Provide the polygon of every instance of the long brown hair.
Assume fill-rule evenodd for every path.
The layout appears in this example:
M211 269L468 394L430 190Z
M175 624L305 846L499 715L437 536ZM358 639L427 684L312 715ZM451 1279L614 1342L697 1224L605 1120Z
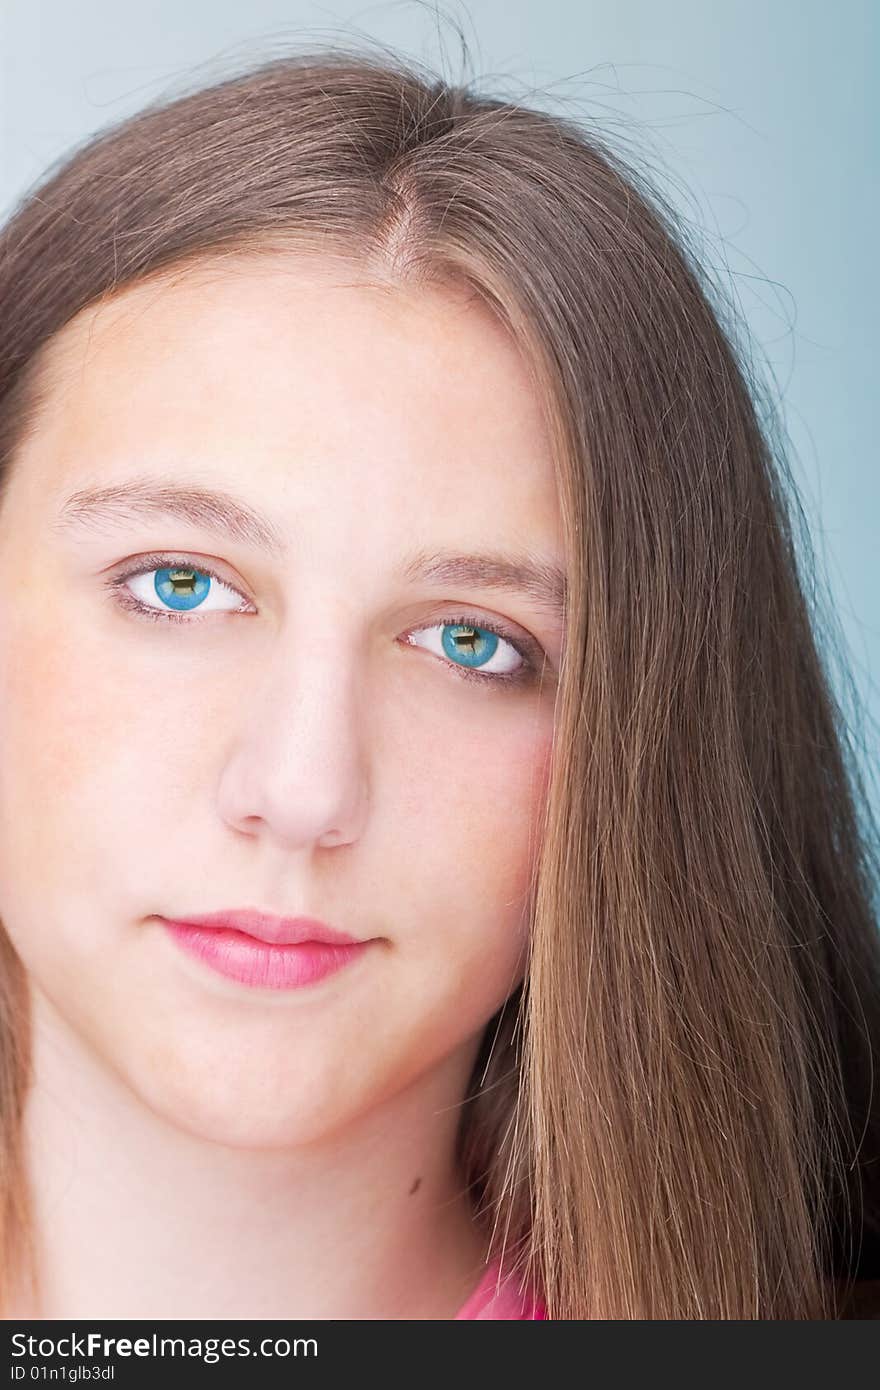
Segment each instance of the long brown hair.
M449 82L392 53L339 47L296 51L153 105L93 137L27 192L0 235L0 489L51 385L43 349L78 310L152 274L185 274L192 263L288 250L339 256L391 286L468 284L519 342L547 418L567 553L569 589L552 773L532 880L530 957L524 982L490 1023L462 1110L459 1155L463 1176L495 1252L543 1291L551 1318L836 1318L841 1283L880 1271L880 1109L874 1077L880 1055L880 941L872 896L878 865L876 827L818 635L822 615L798 504L770 394L750 367L746 337L659 189L581 122ZM31 1234L18 1131L28 1078L27 999L21 964L1 931L0 1160L2 1164L4 1279Z

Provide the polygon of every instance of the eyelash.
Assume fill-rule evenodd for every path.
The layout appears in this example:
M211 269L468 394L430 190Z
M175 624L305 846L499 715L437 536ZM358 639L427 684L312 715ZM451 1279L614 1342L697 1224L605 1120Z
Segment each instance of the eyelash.
M150 573L157 568L191 568L214 579L225 588L239 592L208 563L193 564L191 556L154 553L143 557L135 564L114 576L105 583L114 601L122 608L150 621L190 624L205 621L203 617L192 618L175 616L172 612L154 608L141 602L124 585L128 579ZM410 633L422 632L433 626L470 625L499 636L512 645L523 660L523 665L514 673L496 673L484 674L446 662L450 669L463 680L486 685L495 683L510 686L527 686L537 681L546 657L538 643L534 643L534 656L528 651L528 645L501 624L494 626L471 614L446 615L424 628L410 628Z

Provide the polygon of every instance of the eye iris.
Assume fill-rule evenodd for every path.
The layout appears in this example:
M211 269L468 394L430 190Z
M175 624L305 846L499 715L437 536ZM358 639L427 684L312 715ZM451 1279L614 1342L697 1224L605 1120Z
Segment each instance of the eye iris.
M163 568L157 570L154 581L155 591L161 599L175 609L189 609L202 601L210 588L210 577L196 570L187 568Z
M474 667L482 664L494 654L498 644L498 635L470 625L446 625L444 629L442 643L447 653L456 660L463 660L464 664Z

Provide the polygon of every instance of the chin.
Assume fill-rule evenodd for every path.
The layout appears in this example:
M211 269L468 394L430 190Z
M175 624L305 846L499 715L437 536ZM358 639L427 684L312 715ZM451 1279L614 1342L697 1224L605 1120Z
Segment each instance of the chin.
M242 1086L240 1076L228 1077L228 1085L218 1080L216 1066L211 1077L205 1077L197 1068L189 1069L178 1061L173 1069L166 1064L158 1071L124 1078L137 1103L144 1105L168 1125L203 1142L241 1150L280 1150L303 1146L323 1138L344 1127L354 1116L339 1108L338 1098L319 1076L314 1078L314 1096L310 1096L308 1082L301 1075L283 1084L276 1079L265 1085Z
M165 1123L199 1141L242 1151L291 1149L316 1141L344 1121L338 1116L308 1114L284 1108L280 1101L272 1102L264 1098L252 1103L240 1096L230 1096L224 1105L217 1098L194 1095L189 1103L181 1104L179 1094L172 1098L159 1095L139 1098Z

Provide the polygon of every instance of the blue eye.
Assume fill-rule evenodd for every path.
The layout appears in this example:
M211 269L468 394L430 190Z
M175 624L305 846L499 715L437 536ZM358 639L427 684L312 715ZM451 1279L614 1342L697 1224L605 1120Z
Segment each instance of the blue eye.
M458 625L454 627L444 623L442 644L446 652L454 659L462 659L469 667L482 667L496 653L499 643L499 635L492 631L468 625Z
M226 594L242 600L242 596L209 568L193 566L186 561L156 567L156 562L168 557L148 556L142 559L138 566L116 576L110 583L116 601L124 608L158 621L187 621L175 617L176 612L227 612L246 611L246 602L228 603L219 602Z
M173 609L187 611L203 603L215 581L209 576L193 569L177 568L156 569L153 585L156 594Z
M151 554L107 582L115 602L122 608L150 621L191 625L202 620L201 616L191 619L183 615L212 612L241 613L254 611L241 593L223 580L209 565L194 566L188 558ZM543 676L544 651L534 639L506 634L502 628L480 624L470 615L457 615L411 631L402 639L410 646L428 646L461 679L490 684L526 685ZM414 641L414 634L439 634L426 644Z
M536 674L533 664L516 642L491 627L481 626L464 617L445 620L439 624L416 630L421 633L441 633L438 646L427 643L428 649L441 656L448 657L457 673L465 679L476 679L485 683L491 681L518 682ZM410 636L407 640L413 645L420 645ZM509 650L499 653L500 643Z

